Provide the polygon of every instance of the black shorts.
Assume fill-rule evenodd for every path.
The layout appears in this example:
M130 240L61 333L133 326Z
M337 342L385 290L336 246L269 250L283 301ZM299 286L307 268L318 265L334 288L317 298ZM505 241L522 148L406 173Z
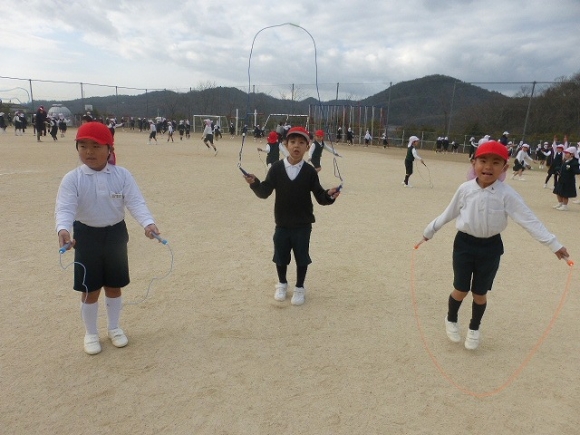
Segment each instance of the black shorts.
M278 265L289 265L291 258L291 251L293 251L295 262L297 266L306 266L313 262L309 255L309 245L312 228L311 226L296 228L288 228L276 227L273 238L274 248L273 262Z
M406 176L407 175L412 175L413 173L413 161L411 160L405 159Z
M130 283L127 245L129 238L125 221L121 221L115 225L101 228L91 227L75 220L73 226L75 243L74 290L85 292L90 292L98 290L105 286L115 288L124 287Z
M525 166L519 160L515 160L514 162L513 169L514 171L525 170Z
M204 139L204 142L208 142L209 141L213 146L213 134L207 134Z
M321 158L316 158L316 157L311 159L311 162L315 169L316 168L321 168Z
M459 231L455 238L453 246L453 252L454 288L463 292L472 292L479 295L484 295L492 289L493 282L500 264L500 257L504 252L502 239L499 234L489 238L478 238Z

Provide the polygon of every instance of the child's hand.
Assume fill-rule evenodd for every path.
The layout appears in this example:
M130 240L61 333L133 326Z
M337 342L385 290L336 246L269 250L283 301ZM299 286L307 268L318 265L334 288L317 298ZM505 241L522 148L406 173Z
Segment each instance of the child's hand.
M68 244L66 250L70 250L71 248L75 246L76 242L74 239L71 239L70 234L67 230L60 230L58 234L59 240L59 247L61 248Z
M146 237L152 239L154 238L153 234L159 235L160 233L159 229L157 228L155 224L151 224L144 228Z
M245 180L248 184L253 184L256 180L256 178L254 174L249 174L247 175L243 175L243 176Z
M418 249L421 244L429 240L428 238L424 237L414 246L414 249Z
M568 260L569 256L569 255L565 247L563 247L558 250L558 251L554 252L558 259L563 259Z
M340 189L339 187L335 187L328 190L328 194L332 199L336 199L340 194Z

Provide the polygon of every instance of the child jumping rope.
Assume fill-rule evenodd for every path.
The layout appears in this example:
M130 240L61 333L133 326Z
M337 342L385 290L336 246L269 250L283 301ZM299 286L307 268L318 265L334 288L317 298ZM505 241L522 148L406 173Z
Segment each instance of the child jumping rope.
M419 143L419 138L415 136L411 136L409 139L406 157L405 158L405 168L406 172L404 181L402 183L404 187L412 187L409 183L409 179L413 172L413 163L415 159L420 160L425 166L424 160L417 154L416 147Z
M450 203L442 214L429 223L423 233L423 241L429 240L447 223L456 218L457 233L453 247L454 289L448 298L448 311L445 322L447 336L453 343L462 341L458 326L458 312L463 301L470 291L473 297L472 315L464 345L467 349L474 350L480 345L480 324L486 308L487 300L487 292L491 290L504 250L500 234L507 226L507 217L510 217L521 226L535 239L548 247L560 259L569 257L567 250L546 228L532 212L518 193L510 186L502 182L508 167L509 156L506 147L499 142L489 141L478 147L471 165L475 178L460 185Z
M296 283L291 301L291 305L302 305L305 301L305 290L304 283L306 276L308 265L312 262L309 253L309 247L312 225L315 221L311 191L319 205L331 205L341 193L337 187L326 190L320 185L318 174L313 167L305 163L303 158L308 149L310 137L307 130L302 127L294 127L288 130L285 140L285 145L289 153L287 158L274 162L270 168L265 180L261 182L254 174L243 175L246 181L257 196L264 199L269 197L274 190L276 191L274 211L275 222L273 263L275 263L279 282L276 286L274 298L278 301L285 301L288 284L286 276L291 257L292 250L297 268L297 276Z
M335 157L341 157L333 148L324 143L324 130L317 130L314 136L314 140L310 146L308 153L308 159L313 165L317 172L321 172L321 158L323 150L325 149L331 152Z
M89 122L79 127L76 138L76 145L82 165L66 174L62 180L57 195L55 211L56 228L60 247L67 250L75 247L74 290L81 292L81 312L86 331L84 339L84 349L87 354L93 355L102 352L97 328L98 310L98 299L104 287L108 322L108 336L115 347L124 347L129 343L124 331L118 326L122 305L121 289L130 283L127 245L129 237L124 219L126 207L143 228L147 237L151 239L160 233L137 185L129 171L112 163L114 140L108 128L99 122ZM74 229L74 238L70 237Z

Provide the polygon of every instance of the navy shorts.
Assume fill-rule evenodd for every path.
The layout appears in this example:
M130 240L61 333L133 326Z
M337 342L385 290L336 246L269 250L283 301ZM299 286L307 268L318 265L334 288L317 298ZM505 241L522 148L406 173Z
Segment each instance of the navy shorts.
M316 168L321 168L321 158L319 157L317 158L313 158L312 157L311 162L315 169Z
M411 160L405 159L405 163L406 175L410 175L413 174L413 161Z
M309 253L309 245L312 228L311 226L296 228L288 228L276 227L273 238L274 244L274 249L273 262L278 265L288 265L291 260L291 252L293 250L295 262L297 266L306 266L312 263Z
M213 146L213 134L207 134L204 139L204 142L210 142Z
M127 245L129 238L125 222L124 220L112 226L98 228L88 226L76 220L73 225L75 243L74 290L85 292L90 292L98 290L105 286L115 288L124 287L130 283Z
M501 255L504 253L503 244L500 234L487 238L478 238L459 231L455 238L453 246L453 252L454 288L463 292L472 292L479 295L484 295L492 289L493 282L499 267Z

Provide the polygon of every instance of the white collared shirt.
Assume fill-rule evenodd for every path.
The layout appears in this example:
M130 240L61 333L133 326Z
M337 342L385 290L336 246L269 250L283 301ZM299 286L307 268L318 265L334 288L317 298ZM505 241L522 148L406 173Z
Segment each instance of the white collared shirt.
M298 175L304 163L304 160L301 160L298 164L294 165L293 165L289 162L287 158L285 158L284 161L286 172L290 180L294 180Z
M133 177L127 169L109 164L101 171L94 171L84 164L64 175L58 191L55 209L56 231L64 229L71 232L73 222L77 220L91 227L104 227L114 225L123 220L125 216L125 206L142 228L155 222Z
M456 226L457 230L479 238L488 238L500 233L508 226L508 216L525 229L534 239L547 246L554 252L558 251L562 247L555 235L551 234L525 203L522 197L510 186L498 180L486 188L480 188L475 178L460 185L450 203L443 213L432 221L425 229L423 234L425 238L430 239L447 223L456 218Z

